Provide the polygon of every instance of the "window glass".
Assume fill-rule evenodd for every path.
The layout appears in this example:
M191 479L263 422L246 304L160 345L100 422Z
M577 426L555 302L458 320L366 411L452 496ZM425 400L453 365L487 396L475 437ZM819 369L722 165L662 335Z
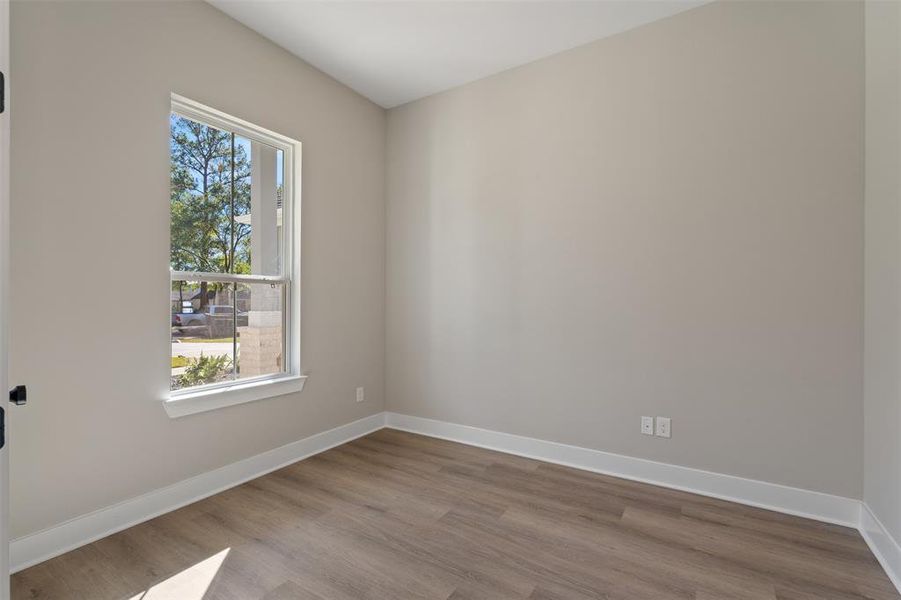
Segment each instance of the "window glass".
M238 306L237 319L238 363L237 378L253 377L283 371L285 362L284 332L283 328L285 285L265 283L263 284L238 284L237 289Z
M174 112L170 115L171 305L171 390L179 390L286 372L286 300L290 284L285 263L285 231L283 223L290 209L286 199L286 151L244 134L209 125Z
M241 269L240 263L246 263L242 231L233 231L232 200L238 205L249 196L250 158L244 145L237 142L232 134L172 113L170 120L170 150L171 266L174 270L210 273L231 273Z
M183 310L172 313L171 338L171 389L174 390L227 381L235 378L235 333L233 312L221 310L222 306L232 306L234 298L234 283L199 281L173 281L172 301L173 307L192 308L188 311ZM210 311L211 302L215 302L216 311Z

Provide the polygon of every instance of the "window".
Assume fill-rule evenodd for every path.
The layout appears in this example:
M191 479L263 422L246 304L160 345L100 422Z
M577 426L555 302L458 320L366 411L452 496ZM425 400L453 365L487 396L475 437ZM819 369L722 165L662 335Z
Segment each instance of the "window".
M171 352L170 403L198 397L205 397L205 405L237 403L210 400L211 395L237 391L241 401L292 391L298 387L261 388L258 384L299 380L298 289L296 274L299 263L295 216L299 211L294 195L295 156L299 156L299 143L174 95L170 120L170 330ZM181 403L178 411L198 412Z

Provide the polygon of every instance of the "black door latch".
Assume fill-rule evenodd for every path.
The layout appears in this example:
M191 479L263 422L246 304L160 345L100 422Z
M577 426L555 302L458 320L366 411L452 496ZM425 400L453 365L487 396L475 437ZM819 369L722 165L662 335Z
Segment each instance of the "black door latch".
M9 395L10 402L11 402L17 405L22 405L26 404L26 400L27 392L25 385L19 385L10 390Z

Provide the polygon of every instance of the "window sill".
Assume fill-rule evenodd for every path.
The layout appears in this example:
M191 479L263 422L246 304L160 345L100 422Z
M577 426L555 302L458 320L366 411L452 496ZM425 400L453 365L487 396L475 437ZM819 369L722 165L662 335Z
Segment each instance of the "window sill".
M181 394L174 394L162 403L170 418L175 418L263 399L299 392L303 389L307 376L290 375L261 381L239 383L228 387Z

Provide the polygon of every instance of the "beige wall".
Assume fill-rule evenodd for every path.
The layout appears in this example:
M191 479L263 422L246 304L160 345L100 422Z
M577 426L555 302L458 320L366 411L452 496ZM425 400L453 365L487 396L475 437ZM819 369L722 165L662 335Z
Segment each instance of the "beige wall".
M391 410L859 498L862 492L863 6L853 2L723 2L710 5L389 111L388 128L388 316L386 398ZM672 440L650 438L639 434L640 415L672 416Z
M203 3L14 3L12 7L13 110L11 383L29 383L31 403L11 412L12 536L16 537L381 410L386 386L389 409L855 497L862 493L863 162L863 7L856 3L717 3L393 110L388 117L387 312L385 296L385 112ZM168 101L173 91L303 141L303 354L308 383L303 393L171 420L157 401L168 383L167 327L168 264ZM868 394L867 493L878 506L898 506L898 381L876 373ZM868 226L884 227L868 244L867 275L897 268L898 206L889 195L868 209ZM897 277L868 277L868 310L884 311L867 328L898 327ZM639 435L638 418L643 414L672 416L674 437L666 441ZM868 340L868 362L897 360L898 337ZM355 386L367 387L367 403L354 403ZM897 529L901 515L884 517Z
M11 410L11 486L12 536L16 537L382 410L384 362L384 111L202 2L90 3L13 2L12 7L12 218L11 381L29 384L29 407ZM310 378L303 393L171 420L157 401L168 385L168 117L170 92L176 92L303 142L303 368ZM353 394L357 385L366 386L367 402L356 405Z
M901 41L901 5L897 2L868 2L866 6L866 151L865 356L865 373L864 500L895 539L901 541L901 381L898 374L901 361L901 296L899 290L901 267Z

